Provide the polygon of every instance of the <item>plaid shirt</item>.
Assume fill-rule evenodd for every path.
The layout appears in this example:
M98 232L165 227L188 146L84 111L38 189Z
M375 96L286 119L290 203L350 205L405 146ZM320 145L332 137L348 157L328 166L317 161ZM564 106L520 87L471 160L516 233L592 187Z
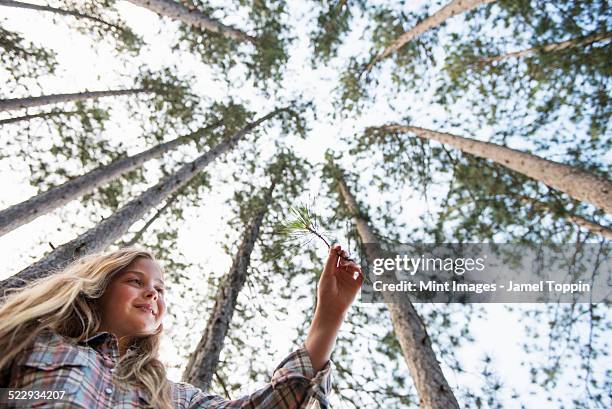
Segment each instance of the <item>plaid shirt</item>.
M0 408L22 408L27 407L79 409L91 409L146 408L150 403L143 389L137 387L121 388L113 383L112 376L119 355L116 337L109 333L100 333L79 344L73 342L50 331L43 331L31 346L18 355L0 380L0 387L29 391L65 391L61 399L35 401L31 400L9 400L5 389L0 399ZM190 384L170 382L174 407L189 409L217 409L257 408L261 409L284 408L328 408L327 395L331 388L330 362L315 375L306 349L302 346L284 359L275 370L270 383L250 395L231 401L216 395L208 394Z

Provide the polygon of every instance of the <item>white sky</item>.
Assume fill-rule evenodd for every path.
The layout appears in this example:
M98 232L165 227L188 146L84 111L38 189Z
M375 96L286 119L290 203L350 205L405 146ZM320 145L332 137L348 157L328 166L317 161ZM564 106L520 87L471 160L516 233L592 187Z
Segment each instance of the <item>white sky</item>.
M129 79L120 79L119 72L133 74L133 68L121 66L110 45L102 43L93 48L90 39L36 12L1 7L0 11L5 27L22 33L27 39L53 49L58 53L59 69L56 76L42 80L44 94L113 88L129 84ZM525 354L520 348L521 337L526 336L516 313L507 312L501 305L484 305L487 315L481 319L475 319L471 329L477 341L461 350L459 356L466 365L477 362L486 352L494 358L493 364L506 384L518 391L521 397L516 401L507 395L504 403L507 408L531 407L538 408L555 407L536 394L529 394L533 391L527 370L519 365ZM192 89L213 100L222 98L228 91L225 85L211 79L211 71L194 56L170 51L176 26L166 21L164 25L154 14L124 2L118 2L123 19L151 45L136 58L153 68L160 68L171 63L178 64L181 74L196 74L197 80ZM213 273L221 274L229 264L229 259L222 250L219 242L227 229L224 223L230 215L222 200L232 194L231 185L212 192L203 209L191 208L186 211L186 221L180 229L179 247L187 257L205 268L202 274ZM8 277L40 257L47 249L49 240L57 245L70 240L80 233L63 227L62 218L79 212L79 203L72 203L64 208L42 217L0 238L0 257L3 261L0 278ZM331 112L331 98L337 74L333 69L323 67L313 70L309 63L309 50L306 35L311 28L306 24L298 24L295 28L298 41L292 50L283 89L284 96L300 96L313 99L322 114ZM343 150L338 137L354 134L356 128L398 119L385 103L378 103L358 120L338 121L322 115L313 123L307 141L293 140L292 144L298 153L315 162L319 162L328 146ZM37 193L36 189L29 185L28 167L17 160L0 160L0 209L21 201ZM111 123L104 135L109 138L124 139L133 153L143 149L138 137L140 133L139 124L134 122L124 110L114 109ZM261 114L268 113L271 103L249 86L231 92L249 101L249 108ZM419 113L420 125L426 126L442 111L438 108L425 105L426 99L408 101L412 113ZM426 206L420 198L411 198L407 209L410 214L400 215L405 219L416 221ZM271 371L291 347L285 337L277 336L274 348L279 352L277 362L269 364ZM473 376L476 383L478 374L456 377L446 368L447 377L452 386L459 387ZM169 363L181 366L176 349L167 341L164 355ZM288 323L268 322L274 333L282 335L289 329ZM292 15L298 16L306 11L305 2L290 2ZM6 127L0 130L0 143L15 135ZM170 379L180 380L180 369L170 368ZM342 48L341 59L355 52L356 47ZM186 300L175 300L177 309L191 308ZM358 23L352 36L356 42L360 33ZM611 368L609 360L602 363L604 368ZM181 333L179 328L169 328L170 332ZM346 158L345 166L350 166L350 158ZM83 230L90 223L83 220ZM219 165L212 171L223 171ZM246 385L245 392L253 385ZM317 180L313 184L316 193Z

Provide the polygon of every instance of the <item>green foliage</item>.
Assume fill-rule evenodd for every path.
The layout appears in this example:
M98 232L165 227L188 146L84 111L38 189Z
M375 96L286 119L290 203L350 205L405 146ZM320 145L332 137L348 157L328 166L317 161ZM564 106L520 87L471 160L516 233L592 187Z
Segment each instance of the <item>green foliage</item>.
M20 86L27 88L24 80L33 80L38 82L39 77L47 75L54 74L57 65L56 54L52 51L44 49L26 41L20 34L6 30L0 26L0 69L7 72L10 80L3 86L3 92L0 96L8 97L14 89ZM2 95L5 91L7 95Z
M65 115L62 110L56 115L57 111L51 111L48 117L43 118L48 131L48 138L51 142L51 146L41 145L28 145L26 141L17 140L11 143L18 149L16 153L24 162L29 164L31 174L30 183L42 190L46 190L83 173L83 169L89 169L104 160L111 161L125 152L117 152L116 148L106 140L102 139L99 135L105 128L105 122L109 119L107 110L94 105L89 101L74 103L74 111L68 111ZM47 160L40 160L50 154L55 159L52 166L46 166ZM29 134L28 123L24 123L26 127L22 134Z
M217 33L210 32L202 29L181 24L178 42L175 48L185 49L197 55L207 64L217 68L220 74L230 81L230 70L236 66L238 61L242 62L247 69L247 78L252 79L255 85L266 92L270 89L269 84L278 84L282 79L283 73L282 69L288 58L287 49L292 40L287 34L288 28L284 20L286 12L286 3L282 0L259 0L247 1L241 0L234 5L226 4L223 9L213 7L201 1L197 1L196 7L205 14L221 22L228 13L242 13L246 8L249 19L240 30L254 33L256 40L254 44L248 44ZM237 10L230 10L235 6Z
M60 4L56 7L65 10L82 14L91 17L91 19L69 16L61 16L60 19L65 19L69 24L80 32L85 35L90 35L97 41L106 41L110 40L114 45L117 51L121 53L126 52L134 55L138 54L141 48L144 44L143 40L131 30L119 16L115 6L116 0L60 0Z
M254 117L254 112L247 110L245 106L230 100L226 103L220 102L213 102L203 115L203 120L205 124L219 124L222 125L208 132L205 138L197 137L195 141L199 151L202 151L204 147L208 148L222 141L231 137L246 126Z
M240 42L224 35L199 28L181 24L179 31L178 43L175 45L175 49L182 49L199 56L204 63L218 68L223 73L227 73L230 69L236 65L236 62L244 57L243 53L239 50L240 46ZM209 7L199 6L202 12L208 15L213 15L217 9Z
M134 117L141 121L146 139L162 142L171 130L182 134L187 130L199 126L200 104L200 98L192 91L191 84L194 80L191 76L179 78L176 74L176 67L166 67L160 70L152 70L146 67L141 67L138 75L134 80L134 88L141 88L153 91L147 94L139 94L137 98L128 99L130 110L134 113Z
M337 57L339 48L344 38L350 30L350 24L355 14L364 12L368 3L362 0L357 1L337 0L319 0L315 2L318 4L319 12L317 19L317 24L314 29L310 32L310 41L313 48L313 54L311 60L313 67L317 67L321 63L326 64L333 58Z
M278 234L285 235L292 242L298 241L295 247L302 247L306 245L315 238L321 239L326 245L329 250L331 241L326 232L321 230L319 218L307 205L299 204L289 208L292 219L287 219L276 228Z
M309 121L313 116L316 120L316 115L314 106L312 102L303 100L298 102L294 101L290 102L285 110L278 116L281 130L284 135L294 135L301 138L306 138L310 129L308 125Z
M334 105L338 110L342 110L348 112L354 112L358 113L362 111L365 97L369 95L365 84L368 78L362 79L365 65L352 58L346 70L341 75L338 87L335 89L339 94L338 100L334 101Z
M400 7L388 7L383 5L369 8L368 13L369 23L367 29L367 35L370 41L370 49L359 56L351 58L341 76L340 83L337 89L336 107L347 112L359 113L366 106L370 105L374 97L373 90L379 90L385 84L394 84L389 91L395 93L407 90L417 90L428 86L432 78L433 70L435 66L434 51L438 44L439 32L445 23L420 35L393 53L388 59L392 62L378 61L378 55L388 46L406 31L416 25L430 14L425 5L422 9L411 12L406 12ZM390 77L391 81L386 81L382 76L388 72L383 69L391 64Z
M504 132L519 134L537 139L536 133L548 124L563 120L585 125L591 138L611 146L606 135L610 120L610 67L611 49L609 40L575 46L561 50L537 51L521 57L509 57L493 62L483 60L488 57L502 56L507 53L553 44L572 39L579 40L594 34L609 32L612 15L602 1L566 1L551 3L539 1L503 1L499 3L499 13L491 14L485 9L470 13L466 32L453 33L448 44L444 76L441 77L437 93L440 97L438 102L451 107L454 102L468 103L481 123L495 125L502 122L511 127ZM500 26L504 28L501 35L485 36L481 34ZM571 135L568 141L575 139Z
M376 181L379 189L386 190L392 186L400 186L409 183L412 188L417 189L426 195L429 187L433 182L434 175L441 175L448 171L449 167L445 165L446 152L442 149L432 146L428 141L413 137L406 137L401 131L380 127L367 127L359 137L353 139L349 152L353 155L364 157L374 155L378 161L379 169L384 172L384 177ZM409 123L410 118L403 119Z
M269 83L279 84L283 77L283 68L288 59L287 49L295 39L289 35L289 28L285 21L287 17L287 6L285 0L240 0L241 6L250 8L249 15L250 22L255 26L254 30L256 34L255 52L251 55L251 59L245 61L248 71L248 76L254 80L255 85L265 90Z

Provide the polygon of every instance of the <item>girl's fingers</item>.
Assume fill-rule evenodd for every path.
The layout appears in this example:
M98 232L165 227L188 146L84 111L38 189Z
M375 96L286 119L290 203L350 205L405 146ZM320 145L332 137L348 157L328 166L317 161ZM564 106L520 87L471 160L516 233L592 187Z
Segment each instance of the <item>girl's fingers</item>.
M361 272L361 267L354 262L347 262L340 266L340 268L341 268L351 272L358 271L360 274Z
M360 267L354 263L350 263L352 264L343 267L342 270L354 280L359 280L360 282L363 280L363 276L362 271Z
M346 265L350 263L350 261L346 259L348 259L348 253L344 250L340 250L342 251L339 251L340 260L339 265Z
M324 270L324 272L332 272L333 270L337 265L339 257L338 253L341 248L341 246L337 244L335 244L331 246L326 264L326 266Z

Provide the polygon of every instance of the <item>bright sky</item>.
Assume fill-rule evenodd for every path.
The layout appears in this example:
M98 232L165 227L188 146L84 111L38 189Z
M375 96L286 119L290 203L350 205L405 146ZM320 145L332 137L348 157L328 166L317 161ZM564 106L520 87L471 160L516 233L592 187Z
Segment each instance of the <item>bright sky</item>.
M123 67L110 46L103 42L92 48L90 39L39 13L2 7L0 11L6 28L20 32L29 40L58 52L59 69L56 76L42 79L44 94L113 88L130 85L129 76L134 73L133 66ZM351 135L361 127L396 120L403 116L392 111L385 101L378 103L357 120L339 121L325 116L332 111L331 100L337 74L332 68L319 67L315 70L310 67L307 34L310 29L309 24L295 24L294 29L298 40L291 50L291 56L281 94L288 99L298 97L314 100L320 113L319 120L310 124L312 129L306 141L294 139L289 142L299 154L315 162L322 161L324 151L330 147L344 151L338 137ZM521 338L527 336L517 318L521 312L509 312L501 305L484 305L484 317L474 319L471 328L476 341L461 350L458 355L467 368L472 368L486 353L493 357L492 364L504 381L519 393L520 399L512 399L508 393L502 400L506 408L533 407L553 407L531 387L527 368L520 366L520 361L528 358L520 347ZM160 68L170 64L178 64L181 74L195 74L198 80L193 85L194 91L212 100L224 98L228 91L226 85L212 79L211 71L194 56L171 51L176 27L173 23L161 20L151 12L120 1L118 7L130 27L144 38L149 45L137 58L152 68ZM179 229L179 247L186 257L204 268L199 274L223 274L231 261L223 251L220 243L227 230L225 223L231 215L223 201L232 194L232 185L226 185L211 192L202 208L186 209L184 224ZM71 203L64 208L42 217L0 238L0 257L3 261L0 278L8 277L42 256L48 249L48 241L57 245L72 239L92 224L83 217L80 231L64 228L62 218L76 216L83 208L77 203ZM37 193L37 189L29 185L29 170L25 163L9 158L0 161L0 207L4 208L24 200ZM104 136L124 141L132 153L142 150L139 125L122 108L112 110L112 121ZM268 99L246 86L229 92L249 102L248 107L261 115L273 108ZM428 126L442 110L425 104L426 98L408 100L413 115L422 126ZM169 372L170 379L179 381L184 363L168 336L164 349L164 358L172 367ZM415 223L427 206L420 197L413 197L407 200L406 212L398 217ZM467 382L483 382L476 373L457 375L445 367L448 380L456 389ZM346 58L358 49L360 29L363 23L357 22L347 43L356 45L342 48L340 58ZM269 364L270 373L291 347L286 337L280 336L274 338L277 362ZM309 13L305 2L290 2L292 15L299 21ZM266 323L274 334L285 334L292 329L291 323L271 321ZM194 309L193 300L177 300L174 307L178 312ZM5 127L0 130L0 143L7 138L18 138L14 130ZM230 171L214 165L210 172L218 180ZM170 334L180 338L184 331L168 322ZM39 133L44 144L46 127L33 128L33 134ZM315 195L320 183L315 180L310 182ZM601 360L602 368L611 368L610 361ZM351 159L346 156L344 164L347 168L352 166ZM354 164L359 168L367 168L375 164ZM351 407L348 403L336 403L338 408ZM244 392L252 391L253 385L245 384ZM203 328L205 321L203 317L197 328ZM326 249L319 249L323 261ZM354 308L370 308L358 303ZM209 289L200 283L203 293ZM274 136L274 131L268 137L270 142ZM128 74L124 79L117 73ZM560 397L566 392L559 388ZM24 93L12 97L28 96Z

